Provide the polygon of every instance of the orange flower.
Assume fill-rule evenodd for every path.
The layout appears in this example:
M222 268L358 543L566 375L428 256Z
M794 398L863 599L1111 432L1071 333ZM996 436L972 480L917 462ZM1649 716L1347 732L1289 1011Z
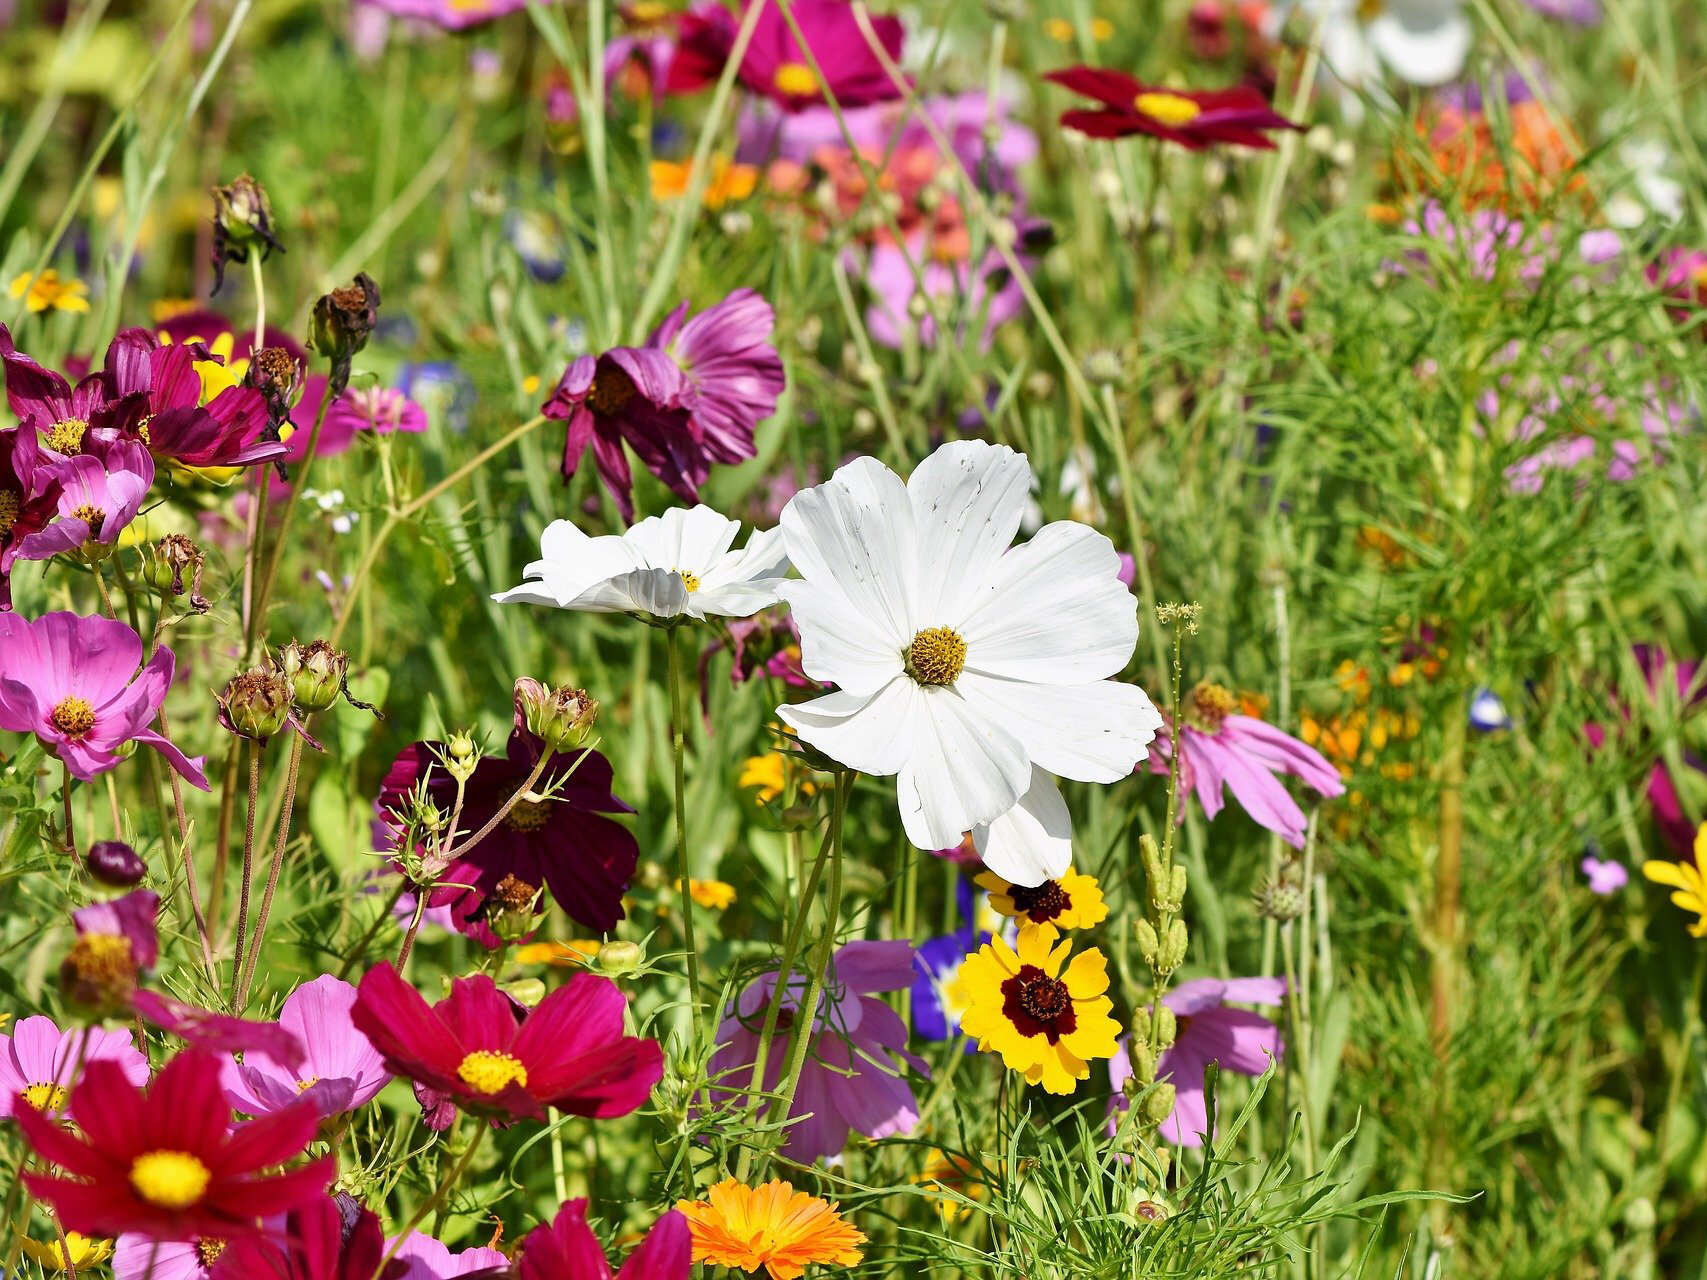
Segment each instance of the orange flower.
M865 1242L864 1234L842 1220L833 1204L794 1189L786 1181L774 1180L754 1189L729 1178L711 1188L705 1201L680 1201L675 1207L687 1218L691 1232L694 1260L752 1272L764 1267L773 1280L799 1280L806 1265L816 1263L857 1264L862 1256L857 1246Z
M1559 126L1538 100L1514 104L1509 111L1509 136L1497 136L1485 115L1448 108L1419 119L1417 128L1430 154L1432 163L1468 208L1490 207L1508 210L1536 207L1559 194L1583 192L1585 180L1576 167L1582 144ZM1425 174L1410 174L1415 184L1425 188L1432 185Z
M729 203L744 200L752 195L757 185L758 171L753 166L733 163L724 154L713 157L711 174L703 193L703 203L706 208L716 210ZM652 161L650 171L653 199L659 201L681 198L688 193L691 165L667 161Z

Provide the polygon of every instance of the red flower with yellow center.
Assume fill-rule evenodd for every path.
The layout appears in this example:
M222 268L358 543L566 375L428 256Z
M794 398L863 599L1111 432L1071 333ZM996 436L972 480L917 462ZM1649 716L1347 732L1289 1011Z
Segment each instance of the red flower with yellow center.
M1098 109L1072 109L1062 113L1061 125L1096 138L1114 138L1143 133L1196 151L1217 144L1272 150L1271 131L1301 128L1274 111L1260 91L1246 84L1223 90L1178 90L1148 85L1123 72L1083 65L1049 73L1044 78L1101 103Z

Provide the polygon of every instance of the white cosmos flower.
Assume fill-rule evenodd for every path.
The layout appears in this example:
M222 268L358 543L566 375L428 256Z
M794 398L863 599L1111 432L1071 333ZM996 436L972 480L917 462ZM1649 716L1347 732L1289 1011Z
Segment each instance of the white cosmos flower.
M1285 0L1271 11L1270 29L1275 34L1294 10L1300 12L1302 30L1319 36L1323 68L1348 89L1378 90L1383 66L1408 84L1438 86L1456 78L1464 68L1473 40L1473 27L1463 11L1463 0ZM1353 92L1342 99L1348 115L1360 115L1361 105Z
M1045 525L1028 544L1010 546L1026 507L1032 473L1025 458L1006 447L967 440L945 445L920 464L907 484L872 457L860 458L791 500L780 518L788 555L802 576L777 587L794 612L806 673L839 689L812 702L777 709L802 740L854 770L896 777L903 825L910 840L924 850L949 847L972 829L990 868L1015 884L1034 885L1066 869L1070 856L1070 819L1052 775L1108 783L1129 776L1161 724L1160 716L1141 688L1109 681L1129 660L1137 638L1136 600L1118 578L1119 560L1111 541L1085 525L1067 521Z
M558 520L547 526L541 538L541 559L526 566L524 583L492 597L500 603L532 603L590 612L625 612L660 618L721 616L746 617L777 602L776 588L788 565L780 529L754 533L742 551L731 551L740 524L702 505L689 509L675 508L636 523L625 534L590 537L568 521Z

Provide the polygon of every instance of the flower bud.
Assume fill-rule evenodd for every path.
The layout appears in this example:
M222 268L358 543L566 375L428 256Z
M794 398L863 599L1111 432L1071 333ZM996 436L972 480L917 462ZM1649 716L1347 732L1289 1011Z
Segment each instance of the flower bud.
M555 752L578 746L585 742L598 715L599 705L584 690L566 686L553 689L530 677L521 677L514 684L513 697L517 721L543 741L548 751Z
M1171 1082L1164 1082L1155 1085L1143 1098L1140 1104L1140 1113L1144 1120L1153 1125L1160 1125L1172 1114L1176 1099L1176 1088Z
M1165 1203L1144 1196L1134 1205L1131 1211L1133 1216L1145 1222L1156 1222L1166 1220L1170 1215L1170 1211Z
M1154 963L1157 969L1164 974L1173 972L1183 961L1188 947L1188 935L1184 920L1175 918L1169 927L1166 937L1157 951Z
M1164 1004L1157 1009L1155 1024L1155 1041L1158 1049L1164 1051L1173 1045L1177 1037L1177 1017L1171 1008Z
M131 845L121 841L112 840L95 843L86 853L86 863L91 876L100 883L116 888L130 888L140 883L146 875L146 865Z
M380 297L377 285L367 273L359 273L351 284L321 296L314 305L309 332L309 345L332 363L329 394L333 396L341 395L348 385L352 357L363 349L376 324Z
M281 730L290 722L293 697L291 683L270 666L264 665L251 668L232 679L218 697L220 722L228 731L263 743Z
M192 539L182 534L167 534L145 552L145 575L150 584L163 593L181 597L185 591L184 578L187 570L190 574L190 605L199 614L206 613L211 606L201 592L201 577L205 562L204 554Z
M512 980L501 984L501 989L525 1008L532 1008L538 1005L547 993L545 985L540 979L530 977Z
M225 266L230 262L247 263L251 252L258 250L264 260L275 248L283 253L283 247L276 238L274 218L269 199L260 183L247 174L242 174L229 185L212 189L214 205L214 230L212 259L216 274L213 292L217 293L222 285Z
M537 887L520 879L513 874L506 874L498 883L487 903L487 920L494 933L505 942L517 942L535 929L535 906L540 892Z
M1141 956L1148 965L1154 963L1159 947L1159 940L1156 930L1149 920L1141 918L1134 923L1135 941Z
M275 663L277 670L290 684L293 700L297 707L306 712L327 710L338 701L348 670L348 655L324 641L316 640L305 646L294 640L279 650Z
M1114 386L1124 382L1126 378L1125 362L1117 351L1104 348L1092 350L1085 355L1082 362L1082 374L1093 387Z
M99 1018L124 1012L137 983L138 969L131 942L122 935L89 933L78 937L62 963L60 973L61 993L67 1004L80 1012Z
M1135 1038L1128 1045L1128 1054L1133 1074L1131 1083L1138 1087L1150 1084L1155 1079L1157 1068L1157 1057L1146 1041Z
M643 947L636 943L624 941L613 941L602 944L593 962L599 971L611 977L618 977L634 973L644 965L646 956Z

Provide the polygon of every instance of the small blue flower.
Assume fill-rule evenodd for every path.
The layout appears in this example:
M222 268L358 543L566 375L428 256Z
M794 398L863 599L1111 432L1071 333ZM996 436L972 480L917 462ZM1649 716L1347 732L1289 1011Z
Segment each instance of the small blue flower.
M1469 710L1469 722L1472 727L1483 732L1493 732L1511 728L1512 722L1501 699L1490 689L1484 687L1477 689L1471 700Z

